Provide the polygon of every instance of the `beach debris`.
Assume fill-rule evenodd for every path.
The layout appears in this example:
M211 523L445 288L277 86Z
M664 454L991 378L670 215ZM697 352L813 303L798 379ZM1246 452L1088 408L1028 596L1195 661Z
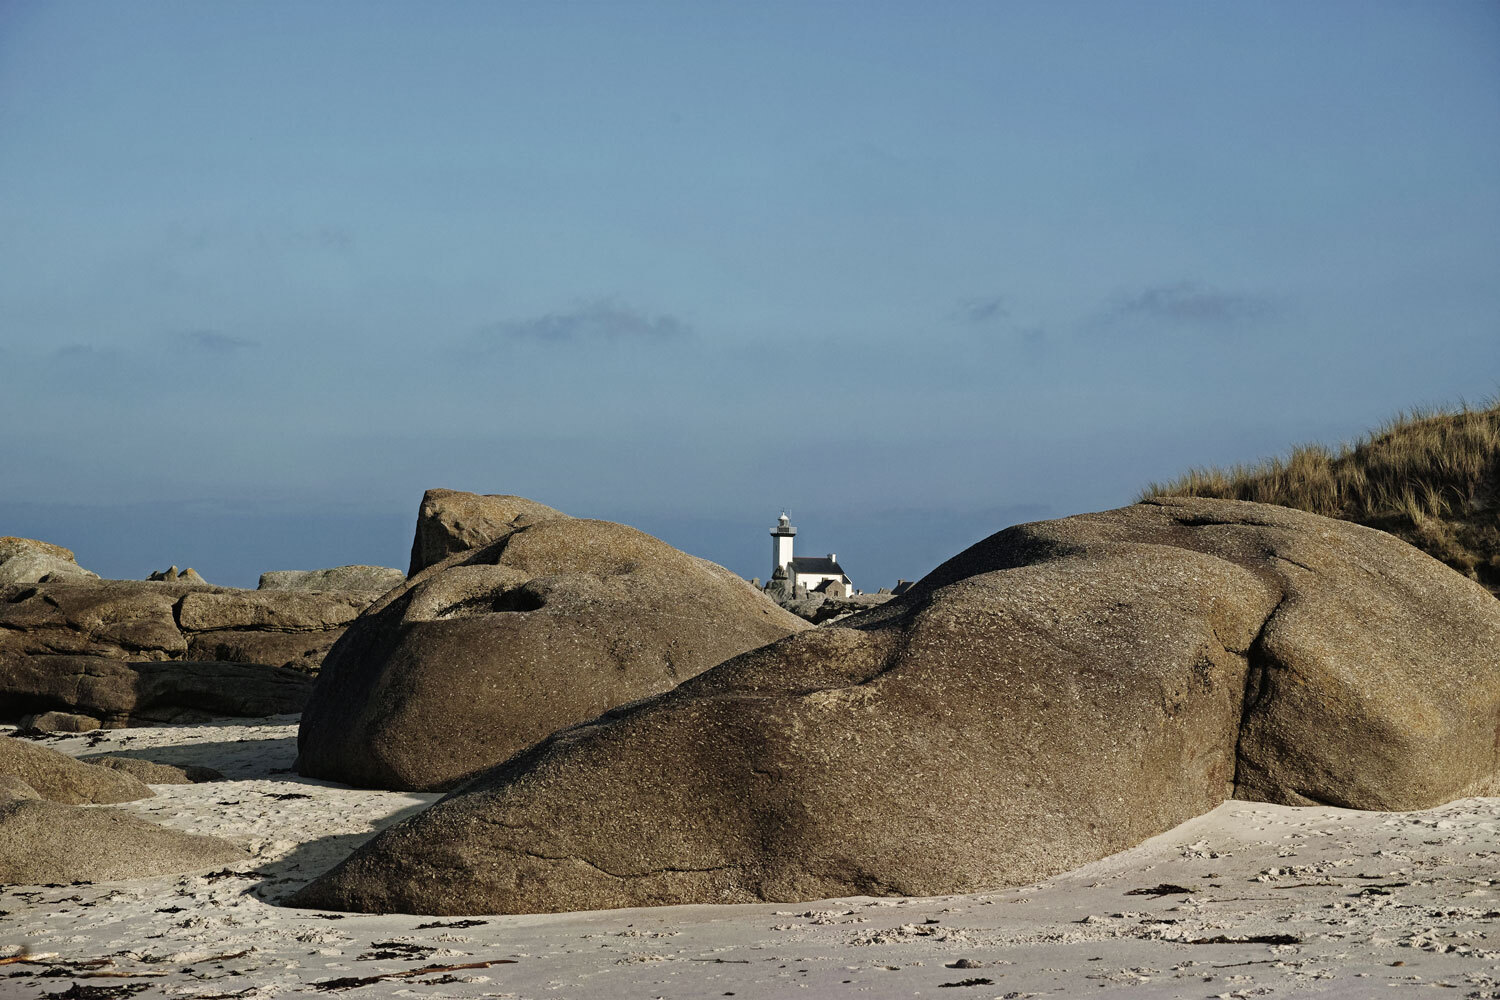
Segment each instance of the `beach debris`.
M407 960L424 959L438 951L436 947L407 942L389 941L370 944L372 950L357 956L356 961L385 960Z
M73 983L67 990L43 994L45 1000L124 1000L146 989L150 984L145 983L135 984L122 984L115 986L89 986Z
M518 964L515 959L497 959L485 961L442 966L428 966L417 969L380 974L366 977L344 977L312 983L315 988L321 991L339 991L357 988L392 979L403 979L426 975L487 968L503 964Z
M1302 944L1303 940L1300 936L1282 933L1280 934L1266 934L1230 937L1225 935L1192 939L1182 939L1180 943L1196 945L1223 944L1251 944L1288 945Z
M1168 895L1185 894L1192 894L1198 892L1196 888L1182 886L1170 883L1161 883L1156 886L1147 888L1138 888L1127 891L1124 895L1133 895L1159 897Z

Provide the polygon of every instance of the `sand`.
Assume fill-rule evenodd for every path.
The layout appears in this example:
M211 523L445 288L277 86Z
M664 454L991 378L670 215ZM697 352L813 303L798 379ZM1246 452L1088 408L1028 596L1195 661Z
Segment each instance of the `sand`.
M223 836L251 850L254 860L217 871L113 883L4 887L0 897L0 957L25 957L0 964L0 997L112 997L253 998L300 994L363 997L651 998L824 996L994 998L1102 996L1216 998L1307 996L1360 997L1414 994L1500 998L1500 798L1468 799L1419 813L1377 813L1230 802L1138 847L1035 885L970 895L929 898L851 898L796 904L671 907L550 915L455 918L356 915L289 909L276 904L380 829L434 801L438 796L357 790L294 775L296 718L118 730L46 739L44 744L75 755L119 750L168 764L205 764L226 773L223 783L153 786L157 797L119 805L175 829Z

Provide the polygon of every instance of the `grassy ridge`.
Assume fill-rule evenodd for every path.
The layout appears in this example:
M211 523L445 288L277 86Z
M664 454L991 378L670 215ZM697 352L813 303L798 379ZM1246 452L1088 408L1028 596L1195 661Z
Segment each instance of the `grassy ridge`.
M1316 444L1295 448L1288 456L1226 469L1194 469L1170 483L1151 483L1141 496L1197 496L1254 501L1291 507L1363 524L1392 533L1500 594L1500 428L1499 403L1480 410L1464 407L1456 411L1420 411L1404 414L1355 443L1333 450Z

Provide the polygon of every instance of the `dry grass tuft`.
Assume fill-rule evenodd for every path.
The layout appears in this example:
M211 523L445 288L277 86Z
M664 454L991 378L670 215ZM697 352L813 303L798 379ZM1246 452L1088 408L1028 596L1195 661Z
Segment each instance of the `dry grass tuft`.
M1399 416L1356 443L1335 451L1320 445L1298 446L1288 456L1227 469L1193 469L1174 481L1150 484L1140 499L1161 496L1196 496L1244 500L1287 506L1363 524L1393 533L1500 594L1500 403L1481 409L1415 411Z

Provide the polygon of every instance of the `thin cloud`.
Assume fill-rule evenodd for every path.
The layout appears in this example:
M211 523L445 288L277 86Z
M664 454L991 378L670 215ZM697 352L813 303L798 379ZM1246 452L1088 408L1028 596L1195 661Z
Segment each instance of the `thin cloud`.
M1272 302L1266 297L1218 290L1195 281L1182 281L1175 284L1156 286L1118 301L1109 313L1111 319L1142 319L1194 325L1230 325L1262 317L1270 311Z
M969 299L961 303L955 313L955 317L961 321L975 325L981 325L1008 318L1010 314L1005 298L1001 296L989 296L989 297Z
M258 346L258 341L206 329L176 333L172 339L179 346L216 355L229 355Z
M114 356L117 352L86 343L72 343L55 348L49 353L49 357L55 360L66 361L89 359Z
M529 342L556 345L591 343L661 343L685 339L693 335L692 329L680 319L667 314L653 315L611 300L598 300L581 304L571 309L526 319L502 321L482 327L479 334L487 341Z

